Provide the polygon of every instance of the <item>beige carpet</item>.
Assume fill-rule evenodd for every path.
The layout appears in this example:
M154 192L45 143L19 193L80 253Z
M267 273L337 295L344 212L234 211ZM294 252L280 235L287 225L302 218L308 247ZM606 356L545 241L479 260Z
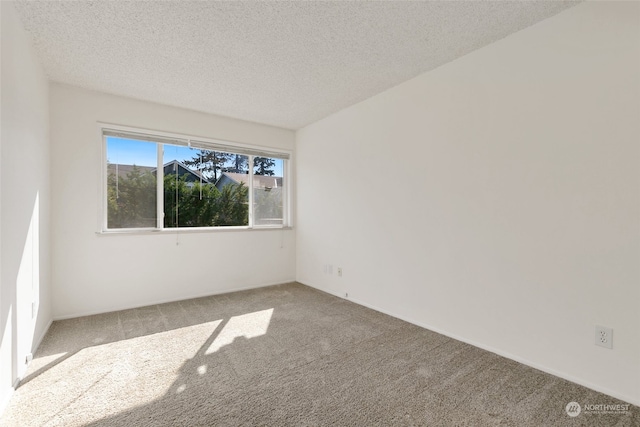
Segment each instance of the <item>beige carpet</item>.
M476 348L296 283L242 292L54 322L0 422L2 426L327 426L574 426L640 426L640 409L631 405L628 411L606 414L585 411L572 419L564 409L571 400L584 404L621 404L625 403Z

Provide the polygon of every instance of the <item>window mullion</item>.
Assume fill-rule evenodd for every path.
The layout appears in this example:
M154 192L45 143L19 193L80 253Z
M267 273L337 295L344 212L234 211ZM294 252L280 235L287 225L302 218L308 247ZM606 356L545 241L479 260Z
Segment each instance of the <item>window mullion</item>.
M254 181L253 177L255 176L253 174L254 156L249 154L248 159L248 204L249 202L248 211L248 227L253 229L254 223L254 193L253 189Z
M102 230L108 230L108 221L109 199L109 176L108 165L107 146L107 142L106 137L104 134L102 137L102 163L104 166L102 177L103 204L101 224Z
M289 169L288 171L289 163L288 159L283 161L282 176L282 184L284 188L282 190L282 226L285 227L289 224L290 213L288 208L289 206L289 187L290 183L289 178Z
M156 185L157 191L157 218L156 229L164 229L164 167L163 163L164 149L164 145L158 142L157 147L157 170L156 177L157 181Z

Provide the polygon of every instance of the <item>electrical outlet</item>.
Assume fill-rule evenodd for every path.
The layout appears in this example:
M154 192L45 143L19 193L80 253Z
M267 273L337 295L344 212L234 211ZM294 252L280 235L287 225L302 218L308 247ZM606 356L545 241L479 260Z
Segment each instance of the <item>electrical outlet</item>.
M340 267L337 268L337 273L338 277L342 277L342 268Z
M605 327L596 325L595 330L595 344L605 348L612 349L613 329Z

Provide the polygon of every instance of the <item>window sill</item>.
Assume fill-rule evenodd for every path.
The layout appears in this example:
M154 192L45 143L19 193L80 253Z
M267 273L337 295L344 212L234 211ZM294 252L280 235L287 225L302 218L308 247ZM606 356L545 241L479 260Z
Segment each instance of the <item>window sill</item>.
M252 228L246 227L231 227L191 228L179 228L157 229L134 229L112 230L107 230L97 231L95 235L104 236L127 235L159 235L203 233L234 232L274 231L283 230L292 230L293 226L279 227L256 227Z

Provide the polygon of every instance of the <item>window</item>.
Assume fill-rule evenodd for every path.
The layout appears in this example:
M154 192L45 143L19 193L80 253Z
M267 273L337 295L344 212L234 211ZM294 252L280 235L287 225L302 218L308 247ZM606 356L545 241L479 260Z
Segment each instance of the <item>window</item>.
M232 227L257 228L279 227L288 226L288 204L287 181L288 153L272 152L214 141L197 140L186 137L172 137L106 128L102 129L106 159L106 175L105 208L103 223L103 230L121 230Z

